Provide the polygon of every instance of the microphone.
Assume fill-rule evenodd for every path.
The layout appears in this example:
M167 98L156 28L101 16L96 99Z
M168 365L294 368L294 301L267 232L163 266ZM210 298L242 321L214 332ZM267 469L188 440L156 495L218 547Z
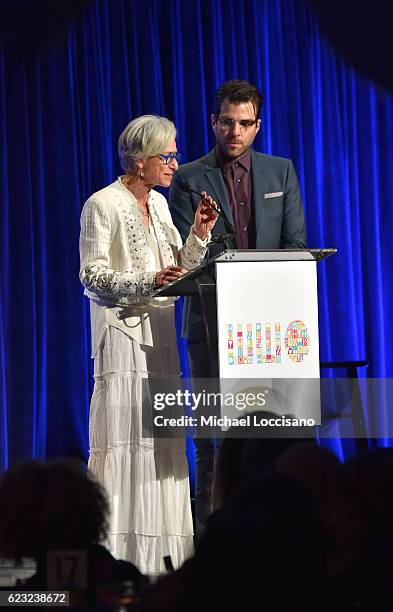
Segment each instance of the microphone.
M218 215L222 215L222 212L215 205L208 201L206 197L203 196L201 192L199 192L191 187L187 181L183 181L179 183L179 186L181 190L187 193L194 193L200 196L200 198L208 202L208 203L214 210Z
M232 238L235 234L234 229L227 219L225 214L219 209L215 205L208 201L208 203L215 211L218 215L222 217L227 235L225 236L216 236L219 238L226 244L223 239L227 239ZM178 183L181 190L187 193L194 193L198 195L203 200L207 201L205 197L202 194L202 193L192 188L186 180L184 180ZM220 240L216 240L217 242Z

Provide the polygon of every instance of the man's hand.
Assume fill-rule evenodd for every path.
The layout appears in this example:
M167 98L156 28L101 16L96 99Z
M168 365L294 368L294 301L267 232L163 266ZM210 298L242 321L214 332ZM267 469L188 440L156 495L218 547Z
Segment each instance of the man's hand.
M202 192L203 198L200 200L195 214L193 228L194 226L194 232L201 240L205 240L211 230L214 226L218 217L218 213L214 209L214 207L219 209L216 203L206 192Z
M188 272L187 270L179 266L170 266L156 273L155 281L155 285L159 286L163 285L167 285L171 282L179 278Z

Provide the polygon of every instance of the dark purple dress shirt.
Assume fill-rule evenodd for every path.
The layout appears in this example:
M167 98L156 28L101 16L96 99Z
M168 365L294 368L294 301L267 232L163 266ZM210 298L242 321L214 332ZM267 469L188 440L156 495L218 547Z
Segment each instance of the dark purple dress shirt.
M252 249L256 247L255 238L255 230L254 213L252 205L251 157L251 154L249 149L239 158L233 161L224 161L216 148L216 154L218 163L221 169L232 213L234 224L236 244L236 248L241 249Z

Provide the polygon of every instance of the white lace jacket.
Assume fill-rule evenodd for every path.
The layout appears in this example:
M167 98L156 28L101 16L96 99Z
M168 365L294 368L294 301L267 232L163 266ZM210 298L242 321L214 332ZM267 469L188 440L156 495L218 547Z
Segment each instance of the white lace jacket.
M85 203L81 217L80 250L80 279L85 289L85 293L94 304L109 310L106 315L108 325L118 320L119 307L125 307L133 305L139 308L150 303L157 270L151 271L151 254L148 250L146 232L141 212L134 197L125 187L119 177L117 181L92 195ZM194 233L192 228L184 246L180 236L172 221L167 202L163 195L151 189L148 200L151 221L154 229L163 268L172 265L181 265L188 270L198 265L205 255L210 236L203 242ZM100 330L95 329L93 318L97 319L97 314L92 311L93 355L98 344L102 331L103 323L99 323ZM143 334L133 334L129 334L140 342L144 342ZM115 325L122 328L122 322Z

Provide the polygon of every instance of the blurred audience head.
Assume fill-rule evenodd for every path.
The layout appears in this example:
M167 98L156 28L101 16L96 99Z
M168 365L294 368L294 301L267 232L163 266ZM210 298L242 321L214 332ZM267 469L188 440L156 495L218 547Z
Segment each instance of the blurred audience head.
M295 477L302 481L307 487L319 505L326 506L334 502L336 495L338 474L340 462L337 456L331 451L314 443L306 442L300 442L285 450L278 459L275 469L279 472Z
M311 495L314 502L318 524L326 539L330 553L336 554L340 537L338 532L341 521L338 499L338 486L339 472L341 464L337 456L331 451L314 443L306 442L301 442L285 450L277 461L275 470L280 473L286 474L295 478L304 484Z
M0 556L10 559L19 559L23 557L38 557L48 550L80 548L102 541L106 537L109 506L102 487L88 475L80 462L66 460L52 460L44 463L37 460L27 460L14 465L0 478Z
M312 444L315 439L313 429L306 427L291 427L267 426L260 430L251 425L240 429L243 437L239 437L239 428L233 427L228 431L221 444L217 457L213 489L213 505L215 509L234 499L244 482L256 476L269 473L274 470L276 462L283 452L294 445L306 441ZM256 419L277 419L277 414L266 411L250 412L251 423L255 415ZM264 437L254 437L257 431Z
M312 497L303 484L288 476L280 474L269 474L249 481L239 492L237 497L209 517L206 530L197 550L194 569L194 590L199 585L198 601L196 607L202 605L203 597L208 591L210 604L218 609L265 609L270 611L313 610L318 609L317 597L325 574L325 552L323 539L317 525Z
M393 557L393 448L378 448L371 452L348 460L343 467L343 472L341 478L341 497L344 501L351 515L356 515L362 524L363 534L361 543L363 554L368 554L372 551Z

